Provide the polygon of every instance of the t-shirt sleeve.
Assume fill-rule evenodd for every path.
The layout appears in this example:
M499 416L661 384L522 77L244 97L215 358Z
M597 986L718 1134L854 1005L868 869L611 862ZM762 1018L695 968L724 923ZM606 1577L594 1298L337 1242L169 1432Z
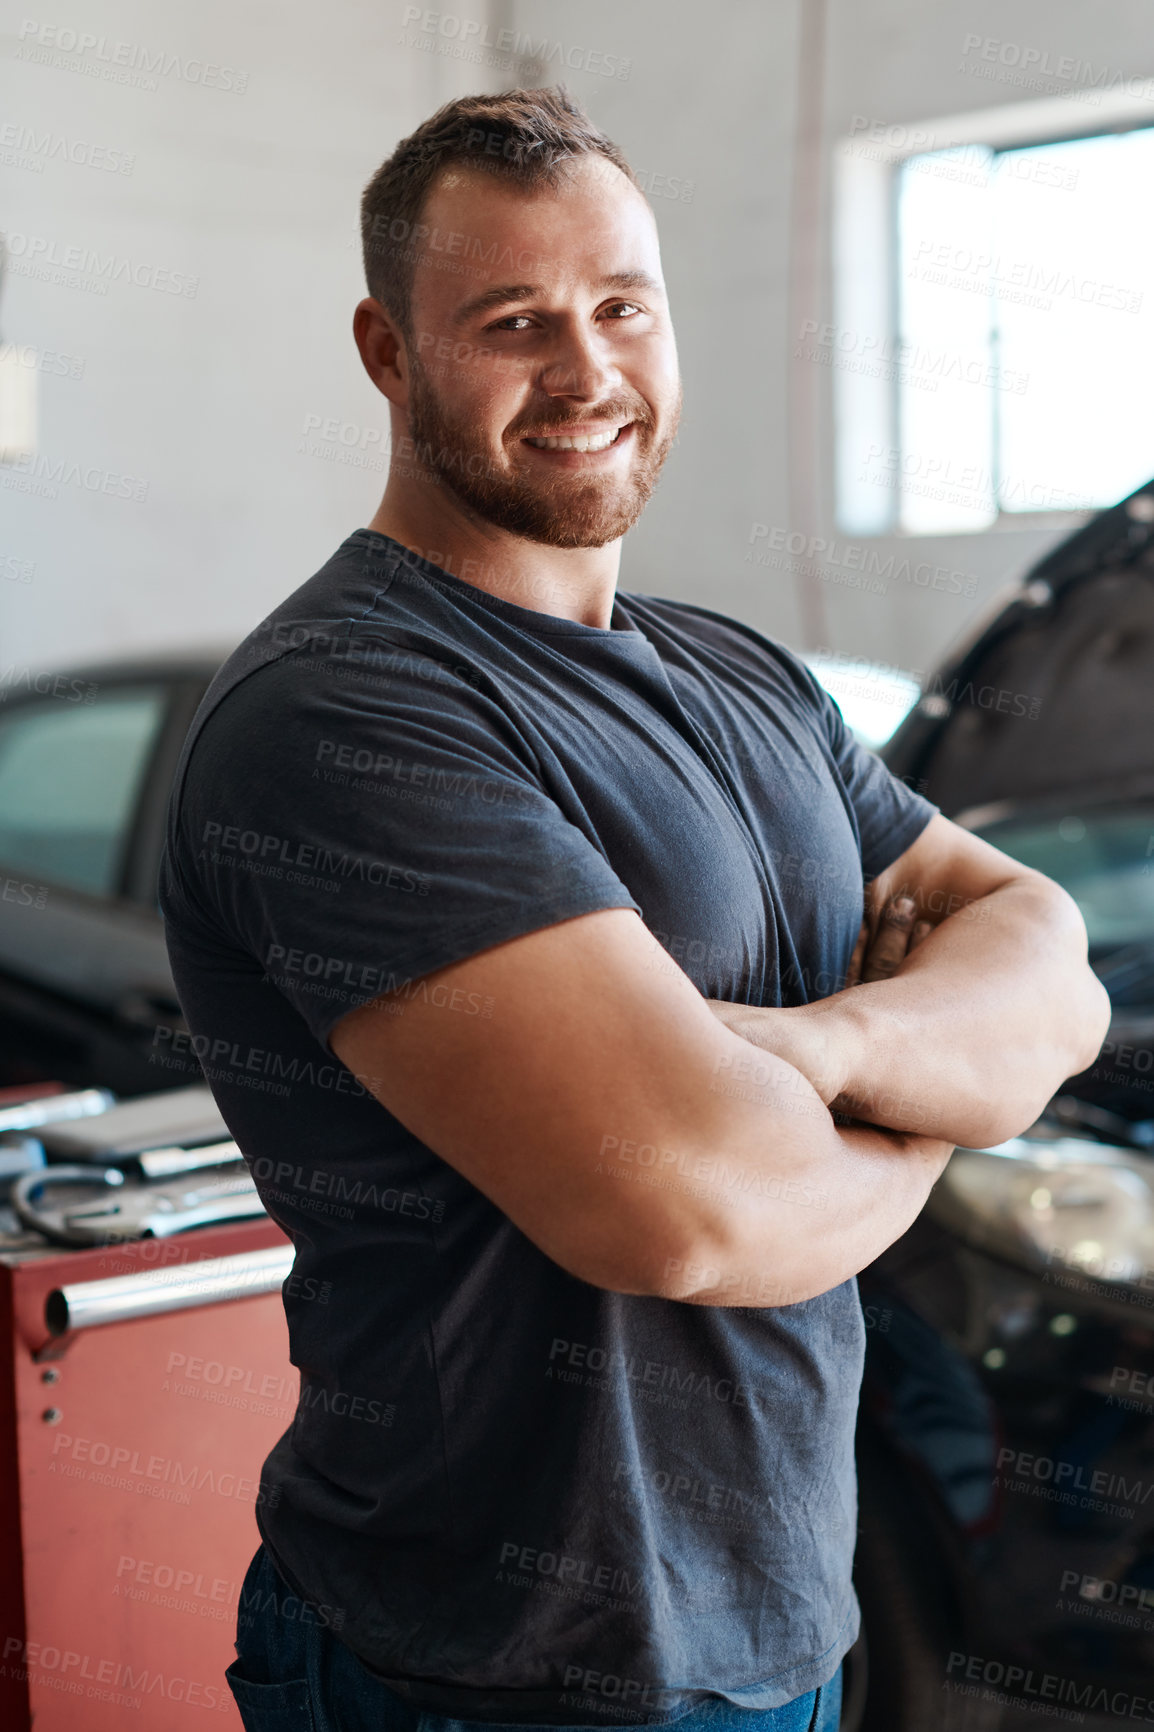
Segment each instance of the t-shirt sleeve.
M169 847L185 897L261 965L268 980L291 1002L323 1045L342 1015L364 1002L484 949L581 914L617 906L642 911L593 839L565 816L544 785L540 766L498 699L426 660L416 672L392 671L383 696L368 684L323 682L290 657L242 682L207 720L192 751Z
M939 808L892 773L876 753L861 743L847 725L837 702L808 668L799 661L815 697L837 770L856 819L860 838L863 874L867 881L878 875L912 845Z
M782 698L806 730L814 728L818 745L837 778L859 835L863 876L867 881L878 875L912 845L939 808L892 773L877 754L859 742L845 722L838 704L798 653L742 622L712 610L688 604L665 604L710 622L715 633L719 626L731 654L737 638L745 668L752 644L755 667L769 676L770 690Z

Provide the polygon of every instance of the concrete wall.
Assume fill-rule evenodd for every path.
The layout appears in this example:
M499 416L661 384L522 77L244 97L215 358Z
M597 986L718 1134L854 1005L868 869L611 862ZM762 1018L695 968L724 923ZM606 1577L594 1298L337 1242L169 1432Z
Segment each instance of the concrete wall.
M890 581L883 596L835 583L839 554L819 578L749 560L754 523L839 543L832 506L831 370L798 358L801 322L831 318L829 217L831 148L858 117L903 124L1020 100L1031 92L998 77L962 44L973 33L1143 74L1153 70L1146 9L1135 0L1114 0L1091 11L1075 0L968 0L927 9L902 0L733 0L717 9L674 1L460 0L469 49L399 4L344 0L331 9L100 1L82 12L99 45L64 52L50 26L29 34L14 6L2 42L11 120L86 148L131 155L131 173L50 156L7 167L4 219L14 253L0 310L0 335L39 359L41 465L65 465L58 478L0 469L0 659L44 666L127 647L239 636L373 512L384 478L374 447L384 405L361 371L348 326L362 289L355 231L358 190L398 137L450 94L564 77L646 177L660 225L686 384L684 426L657 497L627 544L621 585L714 605L800 647L832 646L906 667L924 666L1060 532L1057 522L970 535L878 541L876 551L961 569L978 580L971 599ZM483 27L514 30L521 58L478 44ZM49 280L70 249L97 253L63 280Z

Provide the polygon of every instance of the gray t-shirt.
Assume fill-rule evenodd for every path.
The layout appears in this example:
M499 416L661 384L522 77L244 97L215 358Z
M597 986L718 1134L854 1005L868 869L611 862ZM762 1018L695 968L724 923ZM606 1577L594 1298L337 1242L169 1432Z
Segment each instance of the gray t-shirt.
M363 528L246 639L215 678L190 732L171 804L161 899L174 975L195 1051L272 1214L298 1250L285 1299L300 1408L265 1464L257 1520L278 1566L319 1619L416 1706L463 1719L580 1724L672 1719L711 1694L745 1707L774 1708L827 1682L858 1631L851 1567L856 1521L853 1439L865 1330L854 1280L802 1304L772 1306L772 1269L727 1309L607 1292L568 1275L359 1085L326 1045L341 1016L385 990L443 995L446 1014L491 1015L480 994L448 995L428 974L490 946L597 908L632 908L706 996L759 1005L807 1003L842 986L862 914L863 884L911 845L935 810L851 738L835 705L796 656L737 621L686 603L621 593L608 630L592 628L501 601ZM660 1155L607 1139L603 1158L639 1180Z

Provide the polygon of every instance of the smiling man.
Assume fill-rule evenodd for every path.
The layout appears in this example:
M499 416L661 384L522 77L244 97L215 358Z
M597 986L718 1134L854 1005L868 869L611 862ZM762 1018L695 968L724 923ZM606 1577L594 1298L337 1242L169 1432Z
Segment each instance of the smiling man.
M679 374L653 216L619 151L562 92L523 91L450 103L401 144L365 189L362 216L369 292L353 322L366 372L391 406L391 471L377 515L251 633L219 673L192 727L173 795L161 893L174 974L191 1029L227 1058L208 1073L225 1117L298 1257L284 1296L301 1405L265 1465L258 1511L262 1541L242 1592L232 1687L248 1728L677 1725L833 1732L843 1656L856 1637L854 1430L865 1331L854 1276L912 1223L955 1143L995 1141L1026 1128L1062 1080L1091 1060L1108 1022L1077 909L1060 889L952 825L863 750L796 655L710 608L616 591L622 538L650 498L678 427Z

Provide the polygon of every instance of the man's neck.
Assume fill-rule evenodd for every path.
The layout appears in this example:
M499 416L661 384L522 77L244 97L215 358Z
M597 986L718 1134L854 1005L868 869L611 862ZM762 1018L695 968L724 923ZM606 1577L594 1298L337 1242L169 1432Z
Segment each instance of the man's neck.
M601 629L610 629L620 560L620 541L594 548L556 548L511 534L464 510L452 496L438 488L436 501L413 501L391 483L367 528L390 537L447 572L519 607Z

